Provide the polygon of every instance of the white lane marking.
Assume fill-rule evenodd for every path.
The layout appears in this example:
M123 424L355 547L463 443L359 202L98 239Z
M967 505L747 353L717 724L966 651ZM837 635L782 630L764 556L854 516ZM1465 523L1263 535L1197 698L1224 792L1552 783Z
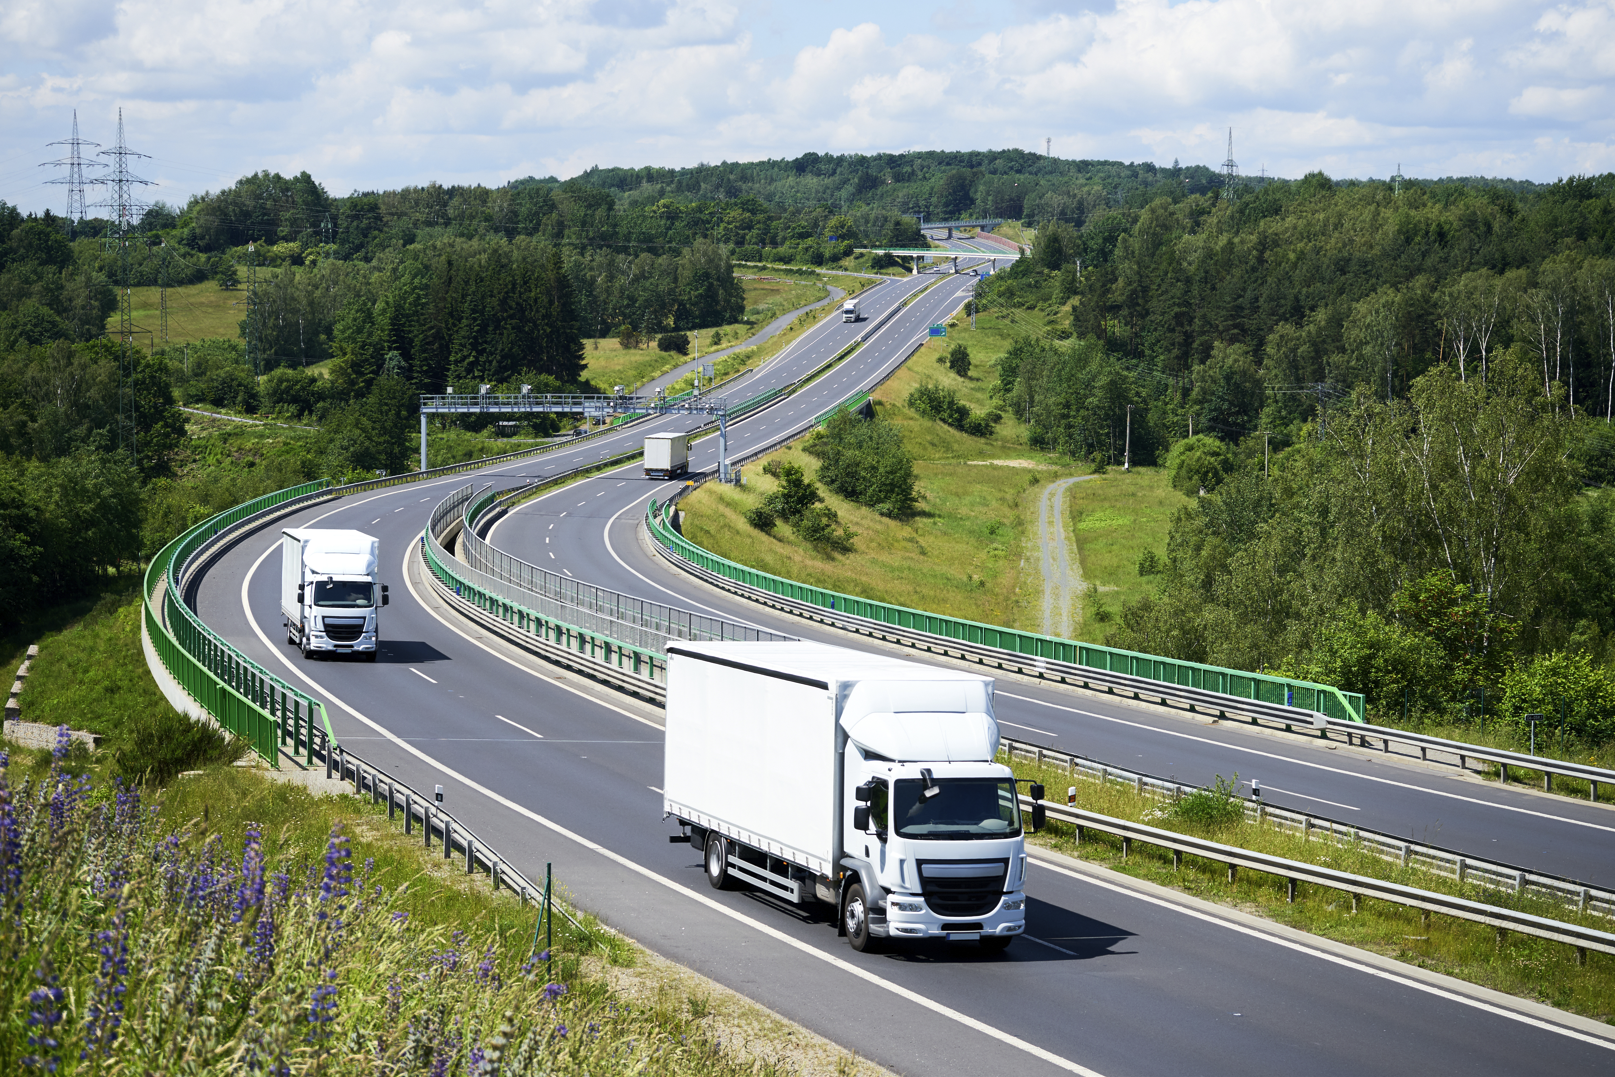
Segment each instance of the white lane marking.
M616 485L619 487L626 484L626 479L624 482L620 482Z
M1057 737L1059 734L1018 723L1011 722L1001 719L997 719L997 724L1002 725L1006 725L1027 730L1044 735L1053 737Z
M1615 1043L1452 991L1317 948L1166 899L1071 870L1038 856L1033 862L1039 866L1076 880L1109 890L1119 895L1136 899L1319 959L1451 1001L1614 1051Z
M569 577L573 577L573 575L570 571L563 568L563 573L569 576Z
M1166 729L1063 705L1001 691L998 695L1157 733L1229 749L1235 751L1431 795L1613 833L1613 827L1494 802L1367 774L1360 773L1173 730Z
M564 512L560 513L560 517L564 517L568 514L567 511L562 511Z
M586 502L580 502L579 504L578 502L578 507L582 507L582 506L586 505Z
M408 569L411 556L419 556L415 543L411 543L404 552L401 564L405 586L422 610L467 642L521 671L597 706L609 710L654 729L661 730L662 726L641 716L594 697L577 688L548 676L505 655L464 632L426 605L410 580ZM253 632L267 650L271 653L294 675L319 691L324 691L271 642L251 610L249 598L250 583L259 567L280 548L278 540L257 559L244 577L240 593L243 608ZM309 522L314 525L341 510L334 508Z
M536 732L525 726L515 722L501 715L495 714L494 717L539 739L544 739L542 734Z
M556 559L553 551L552 550L549 554L549 555L552 559Z
M647 788L659 794L663 794L663 790L660 788L652 786L647 786Z
M1266 788L1268 791L1315 801L1350 810L1357 811L1362 809L1358 807L1313 796L1297 793L1271 786Z
M420 499L421 502L428 501L432 499L429 497L427 498Z
M555 525L553 522L549 525L549 529L553 529Z
M247 601L249 583L261 563L280 548L278 543L268 548L244 577L242 588L243 605L256 635L291 671L323 697L419 760L500 806L546 828L679 895L757 931L778 942L921 1007L1070 1072L1089 1077L1104 1077L1097 1072L902 986L886 980L864 968L826 952L694 890L666 878L620 854L562 826L458 772L346 703L295 665L268 642ZM421 607L445 625L449 624L421 602ZM406 570L404 582L412 594L416 593ZM413 548L405 552L406 563L415 552Z
M546 535L545 539L545 543L548 544L550 541L550 537Z
M1074 952L1032 935L1023 933L1022 937L1029 941L1033 942L1066 955L1074 957L1081 956Z
M437 684L437 681L417 669L413 667L409 667L411 672L412 672L433 684Z
M380 518L377 518L371 522L373 526L375 523L379 523Z
M404 511L408 506L404 506L394 510L395 513Z

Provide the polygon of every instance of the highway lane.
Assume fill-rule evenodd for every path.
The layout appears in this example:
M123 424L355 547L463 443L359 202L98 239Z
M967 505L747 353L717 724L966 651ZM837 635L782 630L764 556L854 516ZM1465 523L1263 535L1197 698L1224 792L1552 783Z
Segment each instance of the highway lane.
M413 540L448 479L306 508L281 526L364 526L380 538L393 589L379 662L303 661L281 637L273 528L239 543L208 570L198 597L201 615L265 666L301 681L327 702L342 741L422 789L441 781L450 807L532 876L549 860L583 905L645 944L902 1073L1071 1072L1070 1062L1094 1072L1424 1073L1451 1070L1502 1075L1551 1063L1577 1072L1608 1065L1611 1050L1551 1021L1532 1023L1416 981L1221 914L1042 865L1031 874L1029 930L1041 943L1021 940L1002 959L947 944L877 955L854 955L825 918L784 907L761 895L710 891L688 846L667 844L660 797L660 731L646 716L576 694L577 678L523 672L477 644L475 629L445 625L423 604L404 567L418 556Z
M1047 686L1005 682L998 709L1007 734L1145 772L1208 786L1218 776L1261 780L1268 802L1475 855L1600 885L1615 885L1615 809L1465 777L1448 767L1427 766L1333 743L1256 731L1249 727ZM846 643L846 636L709 589L644 550L635 533L646 501L667 496L677 485L645 480L637 463L594 481L586 494L537 498L504 517L489 534L496 546L533 563L591 583L809 638ZM954 278L923 298L866 345L857 363L844 363L791 401L730 432L730 455L738 456L805 427L831 403L873 383L905 356L927 326L958 307L970 278ZM706 438L692 447L692 471L715 467L715 438Z

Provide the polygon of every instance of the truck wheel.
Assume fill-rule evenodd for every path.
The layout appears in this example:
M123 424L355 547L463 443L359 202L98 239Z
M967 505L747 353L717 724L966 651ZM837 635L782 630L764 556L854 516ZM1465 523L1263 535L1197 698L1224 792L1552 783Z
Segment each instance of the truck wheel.
M1002 953L1008 948L1015 936L984 936L979 941L982 949L991 954Z
M716 835L709 834L705 847L705 864L707 877L712 887L721 890L733 889L733 883L730 878L727 862L728 853L726 840Z
M853 949L858 952L869 952L875 948L875 941L869 930L869 917L863 889L861 883L853 883L848 886L843 905L842 918L846 936Z

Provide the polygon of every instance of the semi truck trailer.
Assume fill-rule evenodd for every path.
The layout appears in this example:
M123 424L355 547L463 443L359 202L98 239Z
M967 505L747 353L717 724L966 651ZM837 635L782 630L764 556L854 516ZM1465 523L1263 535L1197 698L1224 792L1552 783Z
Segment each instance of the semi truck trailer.
M316 652L355 654L370 662L375 660L379 638L378 610L389 603L388 587L377 581L379 544L376 538L355 530L304 528L290 528L282 530L282 573L281 602L288 643L298 647L306 659Z
M644 473L646 477L661 479L675 478L686 473L688 469L688 452L689 434L678 432L666 432L647 435L644 442Z
M689 843L701 854L709 883L720 890L746 884L792 903L822 902L834 906L839 931L857 951L905 940L975 941L991 950L1003 950L1025 929L1025 846L1015 780L1007 767L994 761L1000 736L993 714L993 679L813 642L672 642L668 653L663 813L680 828L669 840Z

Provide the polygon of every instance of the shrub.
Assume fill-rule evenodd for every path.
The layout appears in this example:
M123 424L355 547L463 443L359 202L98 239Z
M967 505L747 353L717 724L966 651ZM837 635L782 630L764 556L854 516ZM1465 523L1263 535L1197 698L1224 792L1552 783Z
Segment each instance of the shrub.
M945 366L953 373L962 378L968 378L971 367L971 359L967 346L961 342L955 344L945 353L939 355L937 359L938 363Z
M1216 775L1213 787L1199 789L1176 801L1171 810L1172 816L1180 821L1213 830L1237 824L1244 818L1244 801L1237 794L1238 775L1237 771L1232 780L1224 779L1220 774Z
M753 527L765 532L771 532L777 521L775 513L766 505L759 505L747 511L744 515L747 522Z
M843 409L831 417L821 434L810 440L806 451L819 458L818 480L835 493L852 501L871 506L884 517L908 516L919 501L912 461L896 428L879 419L864 420Z
M843 524L834 509L827 505L818 504L800 513L793 523L793 527L802 539L819 548L834 552L851 552L856 534Z
M1141 553L1137 562L1137 571L1139 576L1146 577L1159 574L1164 571L1165 565L1164 560L1157 555L1154 550L1147 547Z
M1181 440L1172 446L1166 461L1169 482L1177 490L1192 497L1202 492L1209 493L1215 490L1233 469L1235 461L1232 449L1219 439L1204 434Z
M657 349L665 353L675 353L681 355L687 354L689 347L689 338L687 333L670 332L661 334L657 339Z
M1560 728L1562 708L1565 736L1588 743L1600 743L1615 736L1615 676L1584 652L1571 653L1555 651L1508 671L1503 680L1505 700L1502 710L1503 717L1524 736L1528 733L1524 717L1528 712L1544 715L1538 730L1538 745L1547 744L1543 737L1556 736Z

